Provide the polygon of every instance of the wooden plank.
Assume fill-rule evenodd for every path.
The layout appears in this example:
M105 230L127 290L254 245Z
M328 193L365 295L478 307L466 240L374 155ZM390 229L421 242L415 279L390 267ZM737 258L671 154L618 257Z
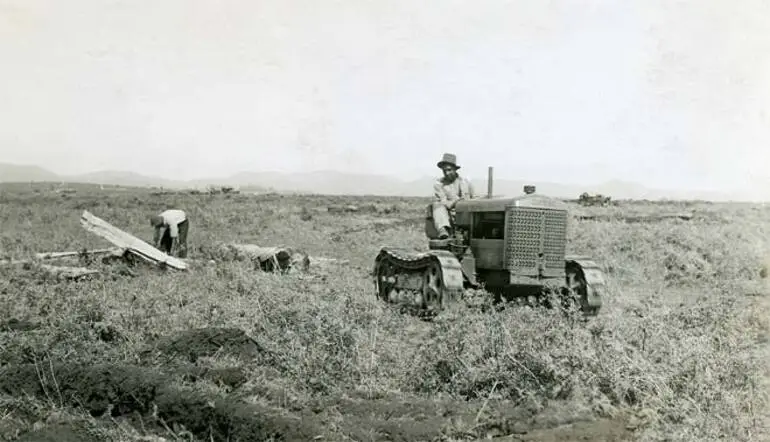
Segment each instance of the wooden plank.
M27 265L26 270L35 269L39 269L60 279L80 279L86 276L100 273L100 271L95 269L91 269L84 267L60 266L47 264L43 264L38 260L20 260L4 259L0 261L0 266L19 265Z
M70 257L78 257L84 252L80 251L68 251L66 252L56 252L36 253L34 259L29 259L17 260L9 257L7 258L0 258L0 266L11 265L40 263L40 261ZM122 255L125 249L117 247L112 248L89 250L85 251L85 255L107 254Z
M80 251L52 252L46 252L36 253L36 258L41 260L50 259L54 259L66 257L70 257L79 256L83 253L87 255L107 254L112 253L119 253L122 249L118 247L112 247L114 248L99 249Z
M99 236L117 246L151 263L158 264L164 264L169 267L179 270L187 270L187 264L180 259L169 255L161 251L144 241L122 230L95 216L88 211L84 211L81 216L81 224L86 230Z

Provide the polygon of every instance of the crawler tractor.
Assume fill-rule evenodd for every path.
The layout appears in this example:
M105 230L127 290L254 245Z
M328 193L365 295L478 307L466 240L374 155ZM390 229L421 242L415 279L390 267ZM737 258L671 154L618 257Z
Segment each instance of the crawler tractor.
M458 201L450 217L452 225L449 239L439 239L432 217L432 204L427 207L425 227L429 250L423 252L386 246L382 248L375 260L373 276L377 296L385 302L411 305L423 313L437 314L451 303L462 297L466 288L482 289L493 296L494 302L509 301L539 303L542 297L554 294L564 300L576 300L585 315L596 315L601 307L605 284L602 269L588 256L566 256L568 212L566 204L560 200L535 193L535 186L524 186L524 195L506 198L494 198L492 194L492 168L489 167L488 197Z

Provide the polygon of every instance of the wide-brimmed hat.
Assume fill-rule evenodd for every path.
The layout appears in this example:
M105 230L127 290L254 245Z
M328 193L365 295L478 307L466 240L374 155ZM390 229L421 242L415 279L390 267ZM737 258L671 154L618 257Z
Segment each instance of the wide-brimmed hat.
M456 155L454 154L448 153L444 153L442 159L437 163L437 167L442 169L444 165L450 165L456 168L456 169L460 169L460 167L457 163Z

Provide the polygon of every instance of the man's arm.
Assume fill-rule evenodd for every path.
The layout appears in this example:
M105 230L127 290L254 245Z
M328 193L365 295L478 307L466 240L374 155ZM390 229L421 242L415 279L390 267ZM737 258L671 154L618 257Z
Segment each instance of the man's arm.
M448 200L444 191L443 187L440 182L436 182L433 187L434 193L435 201L446 205L448 202Z
M170 223L169 229L169 233L172 241L170 253L175 256L178 248L178 225L175 223Z
M153 241L155 247L158 248L160 247L160 242L162 238L165 231L165 227L161 226L157 226L155 230Z

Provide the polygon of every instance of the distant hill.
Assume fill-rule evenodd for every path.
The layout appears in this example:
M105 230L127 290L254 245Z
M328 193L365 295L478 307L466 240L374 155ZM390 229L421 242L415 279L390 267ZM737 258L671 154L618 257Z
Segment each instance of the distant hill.
M56 174L41 167L29 165L19 165L0 163L0 182L14 182L45 181L56 181L60 179Z
M69 182L78 182L98 184L108 184L124 186L141 187L150 187L154 186L173 187L177 184L181 184L155 177L149 177L134 172L116 171L99 171L80 175L70 176L60 176L59 179Z
M50 182L83 183L143 187L160 186L171 189L194 188L205 188L209 186L227 186L274 190L280 192L298 192L337 195L430 196L435 177L426 177L416 180L406 181L383 175L356 174L331 171L318 171L302 173L258 172L241 172L228 177L218 177L186 181L170 180L124 171L102 171L70 176L57 174L37 166L0 163L0 182ZM648 188L639 184L615 180L596 185L586 185L549 182L529 182L496 178L493 184L493 193L497 196L512 196L521 194L524 184L535 184L538 192L562 198L577 198L582 192L606 194L614 199L695 199L715 201L741 200L740 196L735 194L711 192L694 192ZM487 194L487 184L485 179L474 179L473 183L478 194Z

